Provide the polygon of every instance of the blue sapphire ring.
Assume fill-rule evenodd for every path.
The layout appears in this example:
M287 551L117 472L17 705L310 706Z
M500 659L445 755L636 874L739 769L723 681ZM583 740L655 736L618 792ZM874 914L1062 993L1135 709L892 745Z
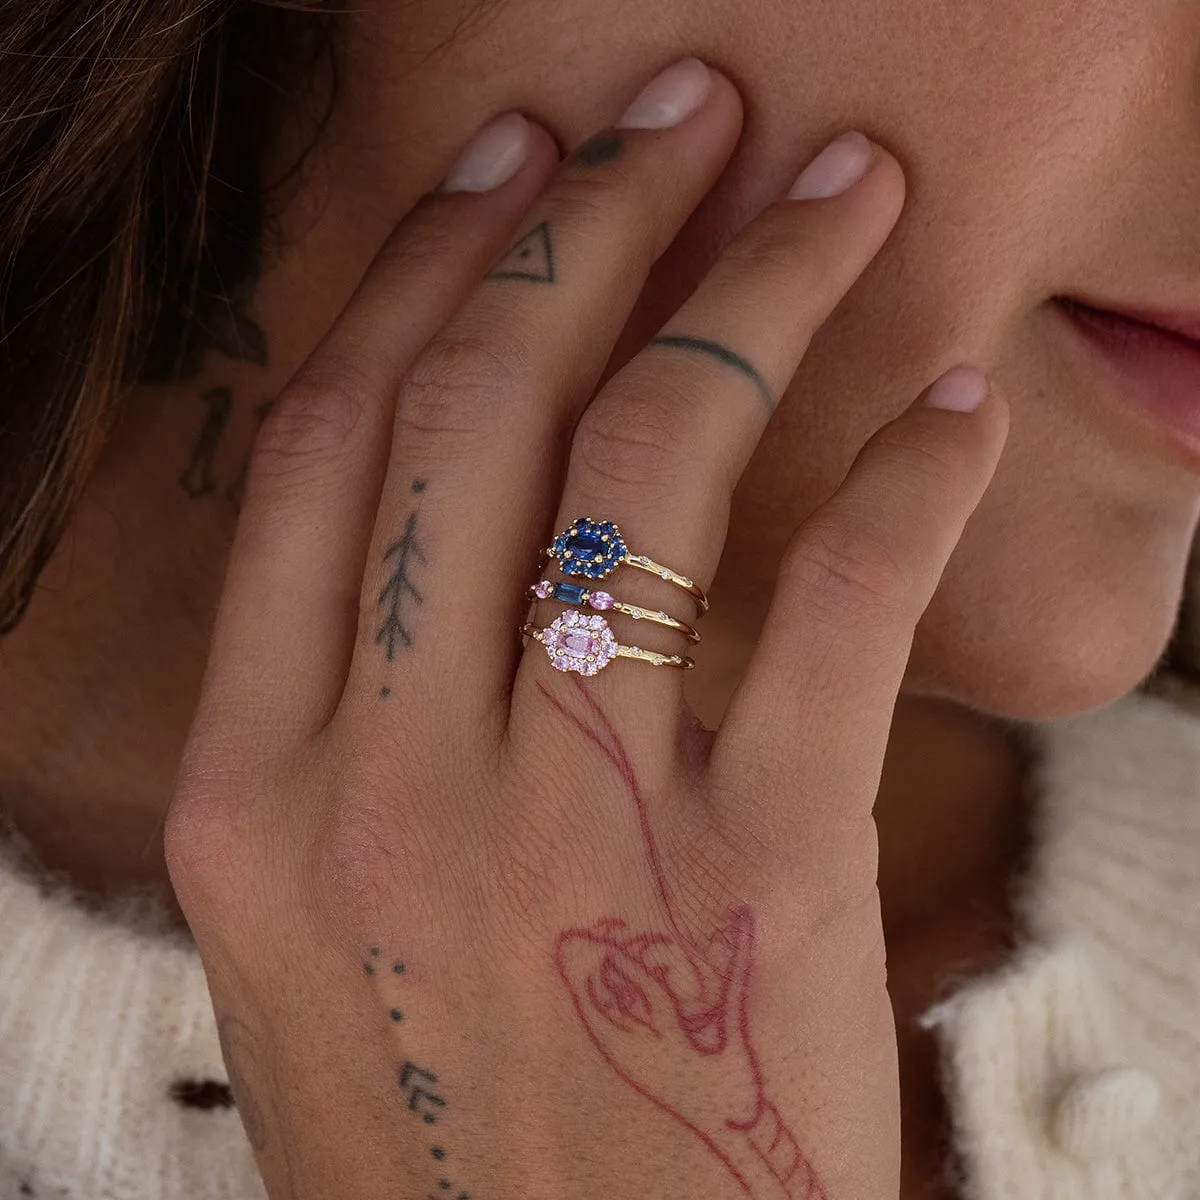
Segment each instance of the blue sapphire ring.
M543 562L547 558L554 558L564 574L593 581L601 580L623 565L646 571L685 590L695 599L701 616L708 608L708 600L703 589L691 579L643 555L630 553L616 523L580 517L555 537L553 543L544 553Z
M606 591L589 589L580 584L542 579L528 589L529 599L550 599L603 612L609 610L627 615L635 620L643 620L680 632L692 643L698 643L702 637L693 627L661 610L652 610L617 600Z

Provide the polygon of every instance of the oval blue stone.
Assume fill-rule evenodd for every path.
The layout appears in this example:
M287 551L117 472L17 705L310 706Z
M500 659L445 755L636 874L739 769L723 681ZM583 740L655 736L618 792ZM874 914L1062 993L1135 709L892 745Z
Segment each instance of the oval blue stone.
M600 535L589 532L581 532L567 539L566 547L575 557L590 561L596 554L605 554L607 550L606 543L602 541Z

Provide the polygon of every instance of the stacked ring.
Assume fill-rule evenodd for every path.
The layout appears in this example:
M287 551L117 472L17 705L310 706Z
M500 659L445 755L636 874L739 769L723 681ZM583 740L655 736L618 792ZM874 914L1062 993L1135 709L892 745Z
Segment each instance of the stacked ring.
M655 665L691 670L696 664L688 655L671 655L619 643L604 616L568 609L544 628L526 622L520 633L541 643L555 669L592 676L616 658L629 658ZM559 534L539 558L539 567L554 559L564 574L599 581L624 564L648 571L687 591L697 603L700 616L709 608L704 591L690 579L644 556L630 554L616 523L580 517ZM610 610L680 632L693 644L701 637L692 626L666 613L619 601L605 591L590 589L580 584L541 579L528 589L529 599L553 599L603 612Z
M522 628L521 633L539 642L545 647L552 666L561 671L573 671L591 677L617 657L636 659L657 666L668 666L689 670L695 667L695 661L686 655L667 655L634 646L619 644L603 616L589 615L573 609L564 612L545 629L526 623Z
M551 599L600 611L616 611L637 620L645 620L682 633L690 642L695 643L701 641L701 635L691 626L660 610L651 610L614 599L610 594L604 591L591 590L577 584L547 580L541 580L530 587L528 594L530 599Z
M542 563L553 557L565 575L601 580L622 565L631 566L654 574L688 592L696 602L701 615L708 610L708 600L704 590L689 578L645 556L630 554L616 523L581 517L556 536L551 546L542 553Z

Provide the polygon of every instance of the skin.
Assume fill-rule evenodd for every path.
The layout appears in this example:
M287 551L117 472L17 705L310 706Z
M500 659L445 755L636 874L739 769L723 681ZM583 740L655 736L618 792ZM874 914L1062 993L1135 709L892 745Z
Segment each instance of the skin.
M745 6L681 1L679 5L446 5L415 20L410 6L360 6L346 29L349 70L325 141L286 204L283 249L264 277L253 307L272 350L267 367L209 359L203 379L135 395L70 536L25 624L2 648L3 786L14 821L47 860L101 891L162 878L155 837L195 698L235 513L215 496L188 498L176 480L194 445L206 387L231 386L236 404L218 458L224 480L236 478L255 425L254 406L276 392L323 334L397 219L441 176L469 134L493 114L516 107L538 117L569 148L606 123L653 70L683 53L701 54L737 82L747 107L746 133L730 168L653 276L613 363L624 361L674 309L731 235L784 188L800 163L837 131L857 126L891 149L905 168L909 198L897 229L849 297L818 334L739 489L703 646L710 669L689 679L689 700L715 726L758 638L783 546L802 519L830 494L866 437L946 367L966 358L986 369L1009 400L1014 418L1005 456L918 631L877 809L894 1000L911 1012L931 997L942 961L988 961L997 948L986 933L1020 848L1024 793L1020 755L999 718L1040 718L1085 709L1122 694L1150 669L1167 636L1197 515L1197 477L1095 403L1108 378L1068 355L1048 299L1066 291L1185 306L1200 267L1193 201L1200 178L1193 71L1200 17L1186 2L1093 5L952 3L898 4L770 5L747 20ZM919 1042L908 1097L937 1120ZM946 915L977 899L989 917L964 930ZM921 845L919 879L904 871Z

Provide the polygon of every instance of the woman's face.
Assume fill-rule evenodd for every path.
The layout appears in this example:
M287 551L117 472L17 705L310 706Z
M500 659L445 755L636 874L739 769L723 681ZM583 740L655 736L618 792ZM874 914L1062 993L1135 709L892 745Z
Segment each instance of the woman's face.
M1200 501L1200 449L1187 459L1135 405L1111 365L1081 337L1054 300L1070 295L1116 308L1191 311L1200 323L1200 5L1191 0L621 0L508 2L463 35L481 73L510 54L525 64L527 107L574 145L612 114L592 109L584 92L600 73L626 81L626 92L673 55L695 52L732 75L747 101L746 136L728 173L658 269L629 330L628 350L666 318L720 245L758 209L782 193L801 162L840 129L859 128L892 149L907 170L909 201L891 241L814 343L739 492L715 606L754 625L769 595L776 559L791 531L837 484L860 444L948 365L967 359L988 370L1012 404L1011 434L993 486L970 524L918 634L908 686L1013 716L1044 716L1096 706L1127 690L1151 669L1169 634ZM569 116L539 104L539 93L555 81L580 100Z
M1071 295L1119 308L1190 311L1200 327L1200 4L1186 0L677 0L684 31L740 82L748 102L747 143L726 186L657 275L664 306L673 304L699 243L726 234L785 184L802 150L843 127L859 127L898 153L908 176L908 204L892 240L811 349L739 494L723 575L763 597L777 552L796 523L835 486L860 443L948 365L968 359L987 369L1011 401L1011 433L997 476L959 546L917 637L908 685L1010 715L1044 716L1095 706L1127 690L1151 669L1169 634L1200 500L1200 449L1187 461L1135 408L1127 385L1065 318L1054 298ZM647 320L662 318L664 307L650 305Z

